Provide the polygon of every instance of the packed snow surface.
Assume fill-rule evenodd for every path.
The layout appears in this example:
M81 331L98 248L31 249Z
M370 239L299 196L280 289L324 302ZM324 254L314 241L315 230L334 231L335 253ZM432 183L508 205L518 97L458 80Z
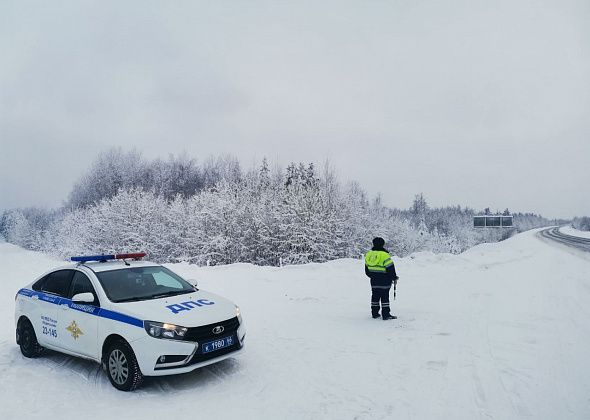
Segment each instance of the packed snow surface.
M245 350L241 356L180 376L148 378L143 387L133 393L117 392L96 364L53 352L38 359L24 359L15 343L13 317L15 292L39 274L61 263L49 257L4 243L0 245L0 265L2 269L0 313L4 321L0 330L0 419L10 419L82 417L87 420L111 418L140 419L162 418L239 419L589 419L590 412L590 255L540 240L534 232L527 232L500 243L480 245L460 255L422 253L396 260L400 280L393 312L400 317L395 321L374 320L370 317L369 286L360 260L340 260L329 263L275 268L238 264L214 267L198 267L182 264L168 266L187 278L199 280L200 287L223 295L240 304L248 330Z

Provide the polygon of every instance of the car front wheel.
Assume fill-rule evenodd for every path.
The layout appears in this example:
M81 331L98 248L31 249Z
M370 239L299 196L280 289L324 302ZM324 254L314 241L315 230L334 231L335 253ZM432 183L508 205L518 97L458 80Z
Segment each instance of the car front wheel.
M116 341L109 349L106 356L106 366L107 374L112 385L116 388L123 391L133 391L142 384L143 377L136 358L132 349L128 343L124 341Z
M33 358L37 357L42 353L44 348L38 343L34 329L32 325L28 319L23 319L18 323L17 332L17 340L20 346L21 352L25 357L29 358Z

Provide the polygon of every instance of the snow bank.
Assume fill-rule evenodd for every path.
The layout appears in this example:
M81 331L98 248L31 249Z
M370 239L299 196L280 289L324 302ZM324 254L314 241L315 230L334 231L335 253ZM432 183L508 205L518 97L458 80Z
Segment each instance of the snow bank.
M0 315L7 321L0 329L0 419L48 418L58 411L66 419L82 413L88 420L113 417L131 419L183 416L223 419L391 419L451 419L590 418L590 287L588 281L590 261L537 238L535 232L528 232L499 243L481 245L458 256L421 253L396 261L399 274L398 299L392 306L399 319L392 322L371 319L369 305L370 291L361 260L346 259L328 263L278 268L243 264L209 267L174 264L167 265L185 277L198 280L201 287L224 295L240 304L248 327L247 346L242 356L185 375L150 379L138 392L127 394L116 391L95 364L54 353L36 360L23 359L15 343L12 319L15 291L33 277L59 263L39 253L25 251L10 244L0 244L0 264L3 268Z
M574 228L570 226L564 226L559 229L563 234L585 238L590 238L590 231L582 231Z

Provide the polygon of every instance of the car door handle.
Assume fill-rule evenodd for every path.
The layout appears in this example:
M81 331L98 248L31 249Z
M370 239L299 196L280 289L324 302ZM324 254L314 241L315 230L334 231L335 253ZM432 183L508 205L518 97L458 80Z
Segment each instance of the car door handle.
M67 304L62 304L60 305L62 309L63 310L67 310L69 309L69 305Z

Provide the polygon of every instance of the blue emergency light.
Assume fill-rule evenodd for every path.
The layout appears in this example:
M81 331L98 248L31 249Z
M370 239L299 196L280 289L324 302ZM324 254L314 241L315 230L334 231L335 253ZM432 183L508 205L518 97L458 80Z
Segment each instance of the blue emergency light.
M90 261L96 261L105 262L109 260L126 259L130 259L139 260L147 254L145 253L127 253L123 254L98 255L92 256L77 256L71 257L71 261L76 262L80 262L82 263Z

